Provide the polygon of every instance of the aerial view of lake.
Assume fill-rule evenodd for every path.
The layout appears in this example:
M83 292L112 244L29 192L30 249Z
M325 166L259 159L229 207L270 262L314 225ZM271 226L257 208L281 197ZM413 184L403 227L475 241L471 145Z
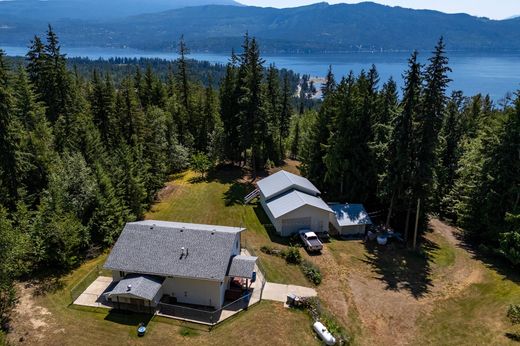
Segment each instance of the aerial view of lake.
M450 66L453 71L449 76L453 81L450 85L450 90L461 90L467 95L473 95L479 93L489 94L494 100L500 100L508 93L514 92L520 88L520 52L514 53L473 53L449 52ZM402 87L402 80L401 76L407 67L407 60L410 53L401 52L397 53L385 52L381 53L353 53L331 54L289 55L264 55L267 64L273 63L279 68L290 69L298 73L321 77L325 76L330 64L337 79L351 71L357 74L363 69L368 70L372 64L376 65L382 82L392 76ZM87 57L92 59L118 57L137 57L175 59L179 56L175 53L139 51L131 49L97 48L87 47L89 48L63 48L63 52L70 57ZM223 54L199 53L192 53L189 57L193 59L225 64L229 59L229 55ZM1 47L9 56L24 56L27 51L27 47ZM420 57L421 62L425 63L430 54L429 52L421 52Z

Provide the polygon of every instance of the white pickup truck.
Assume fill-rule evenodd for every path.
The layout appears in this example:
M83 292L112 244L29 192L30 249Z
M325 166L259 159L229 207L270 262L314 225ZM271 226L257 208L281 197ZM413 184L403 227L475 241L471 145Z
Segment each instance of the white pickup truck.
M300 238L302 239L304 246L307 250L311 252L314 251L321 251L323 247L323 245L316 234L308 229L303 229L299 231Z

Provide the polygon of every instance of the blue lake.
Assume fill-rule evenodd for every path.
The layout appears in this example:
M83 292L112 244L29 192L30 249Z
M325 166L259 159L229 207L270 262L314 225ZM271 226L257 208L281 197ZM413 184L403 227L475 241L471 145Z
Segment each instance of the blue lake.
M453 71L449 76L453 80L450 86L450 90L461 90L467 95L473 95L479 93L489 94L494 100L500 100L508 93L514 92L520 88L520 53L471 53L449 52L450 66ZM392 76L398 83L402 85L401 75L407 66L408 53L385 53L354 53L332 54L294 55L265 55L266 64L273 63L279 68L288 68L298 73L321 77L326 74L329 65L331 65L337 79L351 71L357 74L363 69L368 70L373 63L377 67L382 82ZM130 49L102 48L63 48L64 53L71 57L86 57L94 59L116 57L139 57L173 59L178 57L177 53L157 52L147 52ZM189 58L224 64L228 62L229 54L192 53ZM9 56L24 55L27 51L27 47L1 47ZM420 59L424 64L431 52L421 52Z

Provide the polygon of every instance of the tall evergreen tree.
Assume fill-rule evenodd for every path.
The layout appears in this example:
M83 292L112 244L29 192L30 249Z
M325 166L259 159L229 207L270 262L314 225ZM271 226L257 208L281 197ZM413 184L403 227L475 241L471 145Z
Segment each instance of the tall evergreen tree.
M282 159L285 157L284 140L289 135L290 123L292 115L292 108L290 103L291 99L291 93L289 81L287 73L286 75L285 73L283 81L281 108L279 122L279 131L280 137L279 144L281 157Z
M190 100L189 79L189 75L186 55L188 55L189 51L182 35L179 42L179 58L177 62L178 66L178 75L177 75L181 101L186 111L189 115L190 109Z
M438 161L435 173L436 177L436 189L433 198L434 203L441 216L453 218L454 216L452 208L453 202L450 195L455 183L459 166L459 162L463 152L461 142L463 138L464 130L462 127L461 115L464 98L461 92L453 92L452 96L447 105L446 114L441 128L438 152Z
M20 179L22 172L23 159L21 149L21 140L20 135L21 129L18 122L13 113L13 93L10 80L9 72L4 56L4 52L0 49L0 187L1 199L7 207L14 208L19 195Z
M46 187L48 182L48 177L56 157L54 149L54 136L45 115L45 109L34 93L32 86L24 69L20 67L15 80L14 89L15 100L12 111L20 124L21 141L20 143L27 163L24 168L23 181L23 185L26 190L27 196L26 198L30 198L30 204L35 205L39 200L39 196Z
M447 75L451 70L448 66L448 59L445 55L445 45L442 37L438 43L426 69L424 77L424 89L423 100L421 110L417 115L416 120L416 130L413 136L417 139L416 166L413 178L414 184L414 197L422 199L422 207L420 213L421 224L425 226L427 213L430 209L430 200L434 176L434 171L437 161L436 152L438 141L438 136L443 120L447 98L445 93L450 80Z
M413 195L411 188L411 180L413 175L415 164L413 133L414 119L419 111L421 98L421 64L417 61L418 53L414 52L408 62L408 71L404 74L405 85L403 91L403 98L401 106L401 110L394 119L393 124L393 128L389 145L386 172L384 179L385 192L389 203L389 208L387 216L387 223L389 223L395 210L401 211L406 209L405 232L408 231Z

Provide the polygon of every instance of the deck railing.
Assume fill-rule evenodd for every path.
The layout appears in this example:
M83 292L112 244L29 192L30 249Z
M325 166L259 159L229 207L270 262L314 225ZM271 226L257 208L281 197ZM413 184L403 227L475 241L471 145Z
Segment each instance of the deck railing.
M202 323L213 326L220 322L222 314L228 311L233 311L237 312L248 308L252 293L247 293L247 294L236 300L223 306L222 308L216 310L206 309L199 309L177 304L171 304L160 302L158 305L158 312L163 315L174 317L182 320Z

